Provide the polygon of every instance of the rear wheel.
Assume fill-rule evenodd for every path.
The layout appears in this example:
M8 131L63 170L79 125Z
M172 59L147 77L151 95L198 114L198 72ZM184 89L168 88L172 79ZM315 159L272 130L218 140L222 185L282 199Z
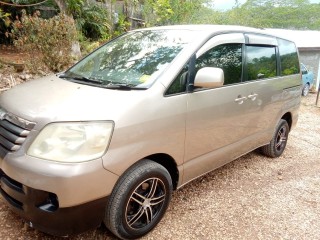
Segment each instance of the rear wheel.
M309 92L310 87L308 83L306 83L303 88L302 91L302 96L307 96Z
M110 197L106 211L104 222L111 232L122 239L133 239L138 238L146 234L156 226L163 216L167 208L171 198L172 186L171 176L165 168L159 164L149 160L142 160L130 168L120 179L116 185Z
M283 152L286 146L289 132L289 126L286 120L281 119L279 122L273 137L271 141L268 145L261 147L262 153L267 156L272 158L279 157Z

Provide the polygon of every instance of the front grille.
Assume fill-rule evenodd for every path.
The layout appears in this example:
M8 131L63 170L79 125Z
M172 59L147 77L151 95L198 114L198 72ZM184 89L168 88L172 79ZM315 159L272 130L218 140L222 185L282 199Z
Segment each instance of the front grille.
M10 207L15 211L19 213L27 211L39 210L47 212L53 212L58 210L59 206L58 198L56 194L44 191L31 188L26 186L21 183L16 181L8 176L0 169L0 194Z
M21 183L17 182L14 180L5 175L0 168L0 195L12 206L17 209L22 210L23 210L23 201L25 198L25 194L23 190L23 186Z
M30 131L15 124L11 122L6 119L4 119L0 121L0 145L6 153L7 152L13 152L18 150L21 146L27 137L30 132Z

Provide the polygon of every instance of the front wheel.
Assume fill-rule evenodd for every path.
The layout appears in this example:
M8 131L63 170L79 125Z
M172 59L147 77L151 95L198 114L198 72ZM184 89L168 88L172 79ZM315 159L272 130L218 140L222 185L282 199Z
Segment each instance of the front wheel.
M283 152L286 146L289 132L289 126L286 120L281 119L279 122L273 137L271 141L268 145L261 147L262 153L267 156L273 158L279 157Z
M171 177L167 170L161 165L150 160L142 160L130 168L120 179L116 185L109 199L106 211L104 222L111 232L112 232L121 239L133 239L138 238L146 234L156 226L163 216L167 208L171 198L172 188L172 182Z

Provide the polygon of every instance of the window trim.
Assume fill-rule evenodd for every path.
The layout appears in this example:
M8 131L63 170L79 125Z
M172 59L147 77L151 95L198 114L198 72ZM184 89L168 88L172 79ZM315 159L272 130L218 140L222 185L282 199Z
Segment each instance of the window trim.
M299 53L296 44L294 42L287 39L279 38L278 36L277 40L278 44L277 47L278 45L279 66L279 76L283 77L290 76L294 75L302 73L301 72L301 64L299 58ZM280 42L287 42L287 44L292 44L294 46L296 55L297 55L297 63L298 71L297 73L289 74L286 75L282 74L282 64L281 57L285 55L281 55L280 48L282 47L282 43Z
M271 79L281 76L279 75L280 71L280 68L279 63L280 63L278 58L280 57L278 51L278 46L267 44L250 44L246 43L244 47L245 47L244 58L245 56L245 76L243 79L243 83L253 82L267 80L267 79ZM247 52L248 54L247 48L248 46L261 47L270 48L274 48L276 56L276 74L275 76L258 79L256 79L248 80L249 75L248 74L248 57Z
M242 71L241 78L240 82L224 85L218 88L222 88L237 85L258 81L263 81L279 77L288 76L286 75L282 75L281 57L280 52L280 47L279 40L287 41L289 43L294 44L296 51L295 51L298 55L297 49L295 43L289 40L270 35L248 32L242 32L234 31L230 32L222 32L218 34L213 34L205 41L203 43L185 63L183 66L173 79L164 92L164 97L176 96L188 93L210 90L214 90L206 88L193 89L193 83L195 75L195 71L191 71L190 68L188 69L189 75L187 82L187 86L184 92L169 94L167 93L169 89L178 76L185 65L188 64L195 69L195 64L196 63L192 64L191 60L196 57L196 59L203 55L204 53L217 46L225 44L242 44ZM275 48L276 60L276 76L267 78L252 80L248 80L247 46L251 46L271 47ZM220 36L227 36L227 35L231 36L228 41L227 38L222 41L218 39L214 39ZM233 36L243 36L243 40L239 41L232 39L232 35ZM201 52L203 48L209 48L205 51ZM301 71L300 61L298 66L300 71ZM208 43L211 47L207 47ZM272 41L266 41L272 39Z

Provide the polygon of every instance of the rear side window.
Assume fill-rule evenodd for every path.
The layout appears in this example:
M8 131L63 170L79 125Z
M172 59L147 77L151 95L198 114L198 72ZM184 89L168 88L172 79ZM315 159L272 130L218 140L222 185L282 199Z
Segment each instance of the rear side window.
M280 39L278 39L278 43L280 56L281 70L281 75L284 76L288 75L297 74L301 71L300 70L298 55L295 44L292 42L286 40Z
M196 71L202 68L207 67L215 67L223 69L224 73L224 85L239 83L241 82L242 70L242 44L236 43L230 44L225 44L217 46L211 49L199 57L196 61Z
M268 78L275 77L277 74L277 64L276 51L276 47L272 46L250 46L246 46L247 73L248 77L248 81Z

